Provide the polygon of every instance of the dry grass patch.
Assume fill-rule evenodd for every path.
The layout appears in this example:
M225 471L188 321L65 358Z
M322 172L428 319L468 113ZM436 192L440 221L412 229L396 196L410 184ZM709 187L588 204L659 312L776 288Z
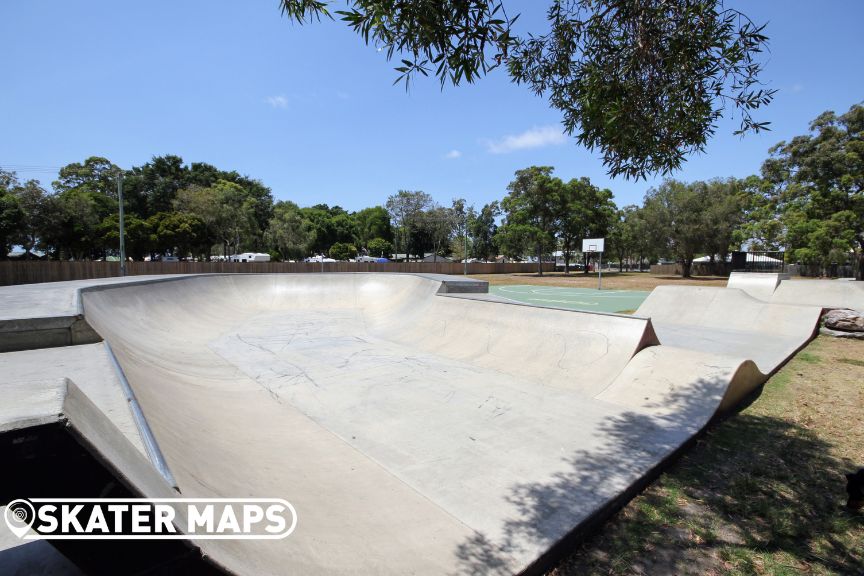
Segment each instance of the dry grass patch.
M553 576L659 574L739 575L750 574L795 575L801 574L830 575L864 574L864 514L846 510L844 473L864 466L864 342L820 337L768 381L760 397L747 408L714 427L655 482L616 515L602 529L551 572Z

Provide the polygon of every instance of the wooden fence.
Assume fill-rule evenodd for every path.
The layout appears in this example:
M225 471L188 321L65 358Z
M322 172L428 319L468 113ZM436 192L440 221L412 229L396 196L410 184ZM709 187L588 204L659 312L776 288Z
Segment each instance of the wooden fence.
M219 262L128 262L126 275L225 273L302 273L327 272L403 272L462 275L464 271L464 264L447 262L429 263L422 262L392 263L337 262L331 263L295 263L277 262L255 263ZM120 275L119 262L73 261L0 261L0 286L22 284L115 277ZM528 273L537 271L537 263L468 263L468 274ZM543 263L543 271L554 271L554 263Z

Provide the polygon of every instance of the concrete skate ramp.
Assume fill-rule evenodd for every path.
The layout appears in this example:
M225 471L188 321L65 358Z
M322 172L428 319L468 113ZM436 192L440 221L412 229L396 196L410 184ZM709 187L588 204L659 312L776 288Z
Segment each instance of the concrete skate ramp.
M800 305L817 306L824 308L847 308L859 310L864 310L864 282L858 281L828 280L784 280L777 288L772 295L770 302Z
M779 304L759 300L740 290L731 288L680 286L659 286L653 290L637 311L637 315L651 318L655 330L662 345L682 347L736 358L753 360L762 373L771 374L812 338L818 324L821 313L820 307Z
M727 288L739 289L755 298L763 300L770 300L776 289L782 281L788 280L790 276L788 274L778 273L738 272L732 272L727 283Z
M411 275L366 274L198 276L177 281L90 288L82 292L85 320L112 345L181 491L185 497L276 497L288 499L298 511L298 529L284 541L196 541L215 563L240 574L321 573L511 574L541 566L548 549L633 492L645 477L707 424L717 410L755 389L765 378L752 363L737 357L659 346L649 319L545 309L439 295L443 283Z
M732 272L726 288L739 289L759 300L773 303L803 306L817 306L825 309L834 308L846 308L864 310L864 282L847 280L790 279L789 274L773 273Z
M78 426L110 420L89 430L94 449L136 491L152 497L170 494L173 480L184 497L272 497L288 499L298 511L298 528L281 541L226 540L193 542L213 562L237 574L408 574L506 574L541 571L570 537L583 535L631 496L721 410L730 409L762 383L766 373L807 341L818 317L809 309L761 303L735 290L671 292L658 288L639 312L654 314L662 346L649 318L588 313L497 302L473 293L485 285L456 278L391 274L253 274L54 284L47 291L59 304L47 312L37 288L0 291L0 319L25 330L9 332L8 349L34 344L44 322L73 319L105 343L0 354L0 366L13 370L11 411L0 411L0 422L33 413L56 414L57 407L44 408L38 380L70 378L81 384L71 396L91 399ZM164 463L142 448L128 414L118 413L117 378L130 384L150 427L141 437L160 448L173 477L167 481L156 472ZM104 359L112 350L124 372L119 374Z

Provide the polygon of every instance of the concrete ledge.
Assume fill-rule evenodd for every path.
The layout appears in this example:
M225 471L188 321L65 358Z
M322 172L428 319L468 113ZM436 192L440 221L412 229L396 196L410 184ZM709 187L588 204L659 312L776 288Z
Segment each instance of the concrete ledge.
M77 315L43 318L27 318L8 320L0 320L0 353L94 343L101 341L101 337L92 329L83 317Z

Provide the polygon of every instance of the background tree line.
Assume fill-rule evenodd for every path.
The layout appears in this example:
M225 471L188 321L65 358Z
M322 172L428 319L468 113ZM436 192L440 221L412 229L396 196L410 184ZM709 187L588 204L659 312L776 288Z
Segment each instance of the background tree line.
M179 156L158 156L142 166L123 171L104 157L94 157L63 167L49 193L37 180L20 181L12 171L0 170L0 258L4 258L14 244L24 246L26 259L37 249L53 259L97 259L116 254L119 249L117 180L122 175L126 221L126 254L136 260L165 254L202 259L244 251L267 251L274 259L298 260L316 253L346 260L362 253L376 257L397 254L415 259L431 254L489 261L501 255L517 260L531 255L539 261L560 249L568 270L584 238L607 237L607 259L639 266L665 257L681 263L684 275L689 275L693 260L703 254L721 260L740 247L786 252L786 260L823 270L832 264L853 261L861 278L864 236L864 107L855 104L843 116L827 111L812 122L809 133L772 147L759 175L686 183L670 179L646 192L642 205L615 206L612 191L594 186L587 177L565 181L553 176L553 167L533 166L517 171L503 198L476 209L458 197L445 207L424 192L402 190L388 197L385 204L352 212L325 203L303 208L290 201L274 201L270 189L257 180L201 162L185 165Z

